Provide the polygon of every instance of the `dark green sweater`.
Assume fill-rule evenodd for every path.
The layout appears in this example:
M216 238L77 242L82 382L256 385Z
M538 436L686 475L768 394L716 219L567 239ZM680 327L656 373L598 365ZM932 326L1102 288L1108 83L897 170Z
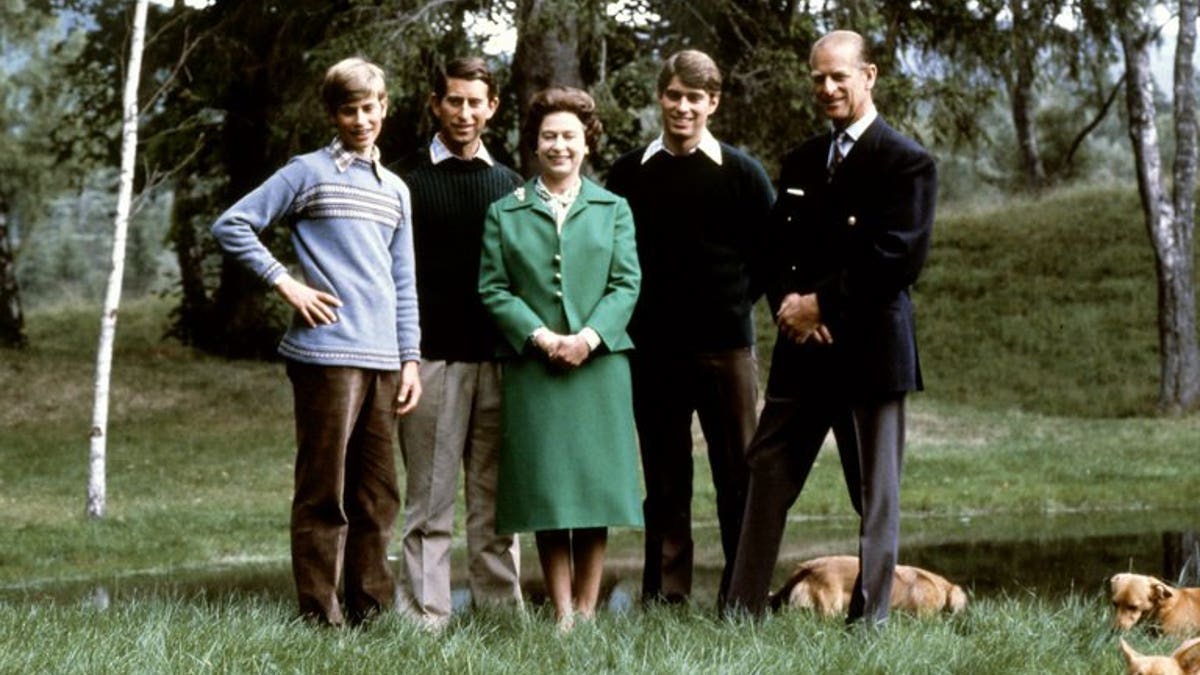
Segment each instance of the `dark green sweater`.
M641 294L628 330L638 349L684 349L694 354L753 346L752 304L761 293L760 277L768 215L773 201L773 190L765 171L755 159L723 142L721 166L699 151L679 158L661 151L643 165L644 146L619 158L608 172L607 188L627 199L633 211L642 276Z
M484 217L491 202L511 192L524 182L518 173L499 164L491 166L479 159L468 161L452 158L433 165L427 146L395 168L409 187L412 198L413 227L423 358L450 361L485 361L494 358L499 335L478 296L480 248Z

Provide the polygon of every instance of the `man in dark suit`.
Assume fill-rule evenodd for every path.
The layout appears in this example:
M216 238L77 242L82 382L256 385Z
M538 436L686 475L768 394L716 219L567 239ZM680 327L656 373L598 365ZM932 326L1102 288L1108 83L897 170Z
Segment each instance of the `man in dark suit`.
M886 622L899 538L899 489L904 440L905 394L922 388L909 287L915 282L927 256L934 213L937 175L932 157L914 142L895 131L877 115L871 96L877 73L860 34L836 30L815 42L809 58L816 99L834 130L810 139L783 159L774 216L775 278L768 293L779 327L764 407L750 450L751 481L730 591L730 603L758 615L763 612L789 509L798 496L827 432L834 430L852 503L861 516L859 553L862 564L851 599L848 621Z

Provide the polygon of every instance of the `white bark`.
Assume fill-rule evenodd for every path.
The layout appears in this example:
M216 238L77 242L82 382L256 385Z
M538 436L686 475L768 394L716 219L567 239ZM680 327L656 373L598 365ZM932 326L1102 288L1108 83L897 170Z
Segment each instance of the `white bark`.
M113 349L123 276L127 230L131 210L138 129L138 105L137 96L144 41L148 0L136 0L130 47L130 53L123 98L122 147L118 196L114 227L111 271L108 279L102 314L96 366L94 411L90 439L87 512L90 517L99 518L105 516L107 503L106 484L106 448L108 413Z
M1159 407L1166 412L1179 413L1195 407L1200 386L1200 355L1196 343L1192 237L1195 205L1190 193L1194 187L1196 160L1196 141L1192 60L1195 49L1196 0L1181 0L1179 5L1187 26L1181 29L1177 52L1175 117L1177 138L1174 198L1167 188L1155 121L1154 86L1150 68L1150 51L1153 29L1145 15L1133 16L1120 27L1126 67L1126 86L1130 136L1134 151L1138 182L1146 227L1155 253L1158 285L1160 369Z

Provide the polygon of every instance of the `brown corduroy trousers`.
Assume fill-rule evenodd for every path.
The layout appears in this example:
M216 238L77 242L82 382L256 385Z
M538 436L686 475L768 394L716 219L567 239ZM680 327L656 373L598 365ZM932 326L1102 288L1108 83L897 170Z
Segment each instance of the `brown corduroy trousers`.
M294 493L291 514L291 553L301 616L332 625L362 622L392 604L394 595L394 580L386 553L400 504L394 457L395 404L399 383L399 371L378 371L359 368L321 366L289 361L286 369L293 386L297 443ZM344 611L337 596L339 577L343 581Z

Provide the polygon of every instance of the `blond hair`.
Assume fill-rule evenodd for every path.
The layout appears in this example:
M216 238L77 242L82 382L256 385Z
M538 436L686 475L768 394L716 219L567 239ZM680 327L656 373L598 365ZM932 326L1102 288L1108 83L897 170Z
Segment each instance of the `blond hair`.
M360 57L351 57L342 60L332 66L327 70L320 89L321 98L328 112L332 114L343 104L375 96L382 103L387 103L387 92L383 69L373 63Z

